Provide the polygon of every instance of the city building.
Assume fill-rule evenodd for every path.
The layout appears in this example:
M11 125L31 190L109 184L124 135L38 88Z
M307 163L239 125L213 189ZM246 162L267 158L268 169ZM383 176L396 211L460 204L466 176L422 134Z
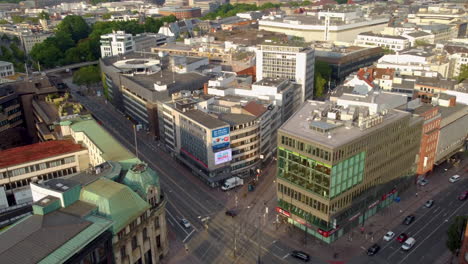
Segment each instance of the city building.
M408 39L404 37L400 36L385 35L368 32L358 33L355 43L356 45L373 46L377 46L381 47L385 49L389 49L396 52L404 50L410 47L410 43Z
M166 36L172 40L167 42L171 42L174 41L180 37L190 38L190 37L194 36L194 30L200 22L200 20L196 19L185 19L167 24L160 27L158 33Z
M304 101L313 97L314 89L314 66L315 64L314 49L304 44L283 43L283 44L266 42L259 47L256 52L256 75L257 81L267 77L285 79L298 83L302 86L301 90L302 90L301 100Z
M433 4L426 6L421 6L417 12L413 14L408 14L408 22L422 25L439 24L451 24L459 21L463 21L466 17L467 12L464 9L448 3L441 3L437 4Z
M354 6L343 7L339 6L336 10L332 10L309 13L306 15L294 15L282 17L272 16L259 20L259 29L264 30L278 32L293 36L300 37L307 41L336 41L351 42L355 40L358 34L369 31L380 32L386 26L389 21L389 15L385 13L366 15L364 11Z
M27 55L28 54L30 53L34 45L42 42L49 37L53 36L53 33L47 32L38 32L34 33L21 33L20 36L21 43Z
M434 44L434 35L431 34L423 31L413 31L415 32L405 33L400 36L404 37L409 40L411 47L415 47L419 45L417 44Z
M18 95L13 87L9 85L0 86L0 133L8 129L20 126L23 124L22 112L20 104L20 100Z
M461 53L463 52L458 53L454 53L449 55L450 64L449 75L450 77L454 78L458 78L460 75L463 66L464 67L468 67L468 47L466 51L467 52Z
M13 64L11 62L1 61L0 62L0 79L2 79L5 77L11 76L15 75L15 72Z
M167 36L160 34L146 33L142 33L144 34L137 34L137 35L133 37L135 44L135 51L140 52L147 52L151 51L151 48L158 46L160 46L168 42L168 40Z
M330 85L333 87L345 80L348 75L360 69L371 65L383 55L383 50L379 47L360 47L352 45L338 44L333 44L329 42L314 42L315 54L315 58L317 62L324 62L328 64L331 69Z
M170 100L173 96L183 90L193 91L203 89L204 85L210 78L204 74L204 68L208 71L213 67L208 62L208 58L173 56L163 56L166 54L141 54L133 53L131 54L126 54L125 59L117 57L110 57L100 60L100 67L105 79L104 84L104 93L109 101L117 108L131 118L131 120L157 138L160 136L158 118L159 114L157 108L158 102L164 102Z
M101 58L125 54L131 52L135 51L135 42L133 38L132 34L127 34L122 31L115 32L107 34L101 36L100 44L101 54Z
M173 15L178 19L182 19L193 18L201 17L201 8L199 7L179 6L178 7L172 6L167 6L165 7L159 8L159 14L164 16L168 16Z
M70 140L60 140L58 141L48 141L0 151L0 186L4 187L7 194L13 196L14 192L27 189L28 191L30 182L35 182L57 178L72 174L87 169L89 166L88 151L80 145Z
M421 138L422 120L404 111L396 110L381 104L377 109L367 106L374 96L364 96L360 101L348 100L348 104L329 102L308 101L278 130L278 157L277 188L278 206L276 210L281 218L319 239L327 243L331 243L357 226L364 226L367 219L393 202L394 198L414 182L415 162Z

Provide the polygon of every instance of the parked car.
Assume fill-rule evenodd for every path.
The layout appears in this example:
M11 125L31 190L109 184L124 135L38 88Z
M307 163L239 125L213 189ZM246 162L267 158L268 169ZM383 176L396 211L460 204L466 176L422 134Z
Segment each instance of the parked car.
M408 225L409 225L415 220L415 216L414 215L410 215L406 217L405 218L403 222L403 224Z
M191 227L191 225L189 221L187 219L183 218L180 220L180 223L183 227L187 229Z
M434 202L434 200L429 200L423 205L427 208L431 208L433 206Z
M235 217L237 214L237 212L233 210L229 210L224 213L228 216Z
M402 249L406 251L412 248L414 245L416 241L413 237L408 238L402 245L401 248Z
M372 245L367 251L367 255L369 256L372 256L376 254L380 249L380 246L377 244Z
M428 184L430 182L426 179L423 179L418 182L420 186L424 186Z
M383 240L386 241L390 241L395 237L395 233L391 231L389 231L384 235Z
M468 191L465 191L458 196L458 200L463 201L467 200L468 198Z
M458 181L462 178L461 177L460 175L454 175L449 178L449 182L453 183Z
M290 255L295 258L299 259L305 262L308 262L310 260L310 256L306 253L301 251L295 250L293 250Z
M403 243L408 237L408 235L404 233L402 233L397 237L397 241L401 243Z

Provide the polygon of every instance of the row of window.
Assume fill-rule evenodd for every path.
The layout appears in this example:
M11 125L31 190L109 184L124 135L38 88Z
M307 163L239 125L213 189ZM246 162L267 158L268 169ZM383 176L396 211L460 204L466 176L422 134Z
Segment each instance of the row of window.
M331 161L331 157L330 152L315 146L310 145L292 138L282 135L281 138L281 144L300 150L300 151L305 152L313 156L320 158L324 160Z
M288 201L288 198L285 198L283 195L307 205L308 206L312 208L325 214L328 214L328 205L322 203L303 193L299 192L284 185L280 183L278 183L278 190L282 195L281 199L287 201Z
M44 174L36 176L38 180L48 180L64 176L78 172L77 171L76 166L71 168L56 171L51 173ZM5 189L8 190L29 186L32 180L32 178L27 178L29 179L25 179L17 181L12 181L4 184Z
M11 177L19 176L25 174L43 170L75 162L75 157L73 156L72 156L64 158L38 164L28 166L8 171L0 172L0 179Z

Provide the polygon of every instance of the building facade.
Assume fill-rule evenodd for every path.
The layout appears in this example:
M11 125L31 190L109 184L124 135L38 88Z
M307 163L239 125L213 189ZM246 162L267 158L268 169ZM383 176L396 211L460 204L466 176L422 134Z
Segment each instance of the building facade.
M172 7L168 6L159 9L159 14L164 16L168 16L173 15L178 19L182 19L193 18L201 17L201 8L197 7L190 7L186 6L178 7Z
M14 88L14 87L8 85L0 86L0 132L4 131L8 129L20 126L23 124L22 109L21 111L20 99Z
M268 77L273 78L277 78L290 80L299 84L302 86L302 91L301 100L304 101L313 97L314 87L314 68L315 62L314 49L310 47L273 44L263 44L256 52L256 77L258 81Z
M397 195L412 183L421 134L422 120L418 118L414 119L408 112L386 109L371 115L366 107L341 106L328 102L307 101L278 131L278 159L277 188L278 206L276 210L283 219L326 243L332 242L357 226L364 226L367 219L390 204Z
M100 44L101 54L101 58L119 55L135 51L135 42L133 38L132 34L127 34L122 31L115 32L107 34L101 36Z
M358 33L355 43L357 45L373 46L377 46L381 47L385 49L389 49L396 52L404 50L410 47L410 43L408 39L404 37L400 36L396 36L376 34L371 32L366 32L362 33Z
M0 61L0 78L1 78L14 75L15 73L13 65L11 62Z

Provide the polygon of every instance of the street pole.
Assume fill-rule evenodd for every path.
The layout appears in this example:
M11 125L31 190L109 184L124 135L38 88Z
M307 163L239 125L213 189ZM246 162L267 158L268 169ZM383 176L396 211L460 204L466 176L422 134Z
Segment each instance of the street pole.
M137 140L136 125L133 125L134 135L135 146L136 156L138 159L138 149Z
M257 264L261 264L261 250L260 241L261 243L260 237L261 233L260 235L261 225L261 214L259 214L259 218L257 233L258 241L257 246L258 244L258 255Z

